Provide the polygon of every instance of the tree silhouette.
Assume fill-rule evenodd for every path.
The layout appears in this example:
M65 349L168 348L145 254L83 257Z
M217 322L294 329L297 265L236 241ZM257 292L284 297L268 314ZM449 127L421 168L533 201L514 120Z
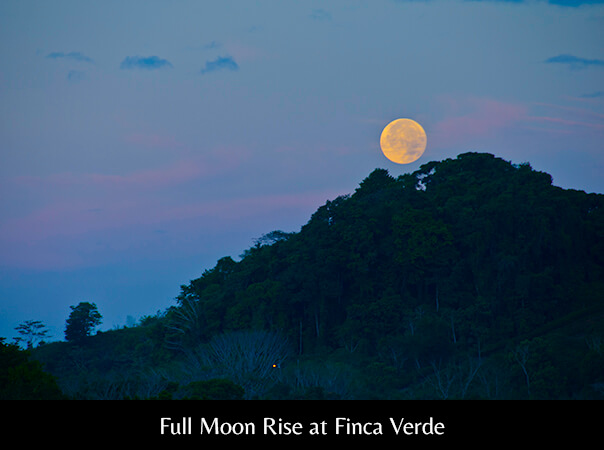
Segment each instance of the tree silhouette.
M16 340L24 340L28 349L33 348L34 344L39 341L42 342L44 338L48 337L48 331L45 326L41 321L33 320L27 320L19 325L14 329L21 334L22 338L16 338Z
M96 304L87 302L81 302L76 306L71 306L72 311L66 322L65 336L67 341L76 342L80 342L85 338L90 335L93 329L101 323L102 316L98 311Z

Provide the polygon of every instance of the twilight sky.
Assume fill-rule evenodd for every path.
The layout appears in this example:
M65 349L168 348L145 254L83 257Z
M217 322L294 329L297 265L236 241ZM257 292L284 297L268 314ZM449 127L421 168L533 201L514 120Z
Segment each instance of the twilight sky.
M227 254L235 259L261 235L272 230L298 231L318 207L339 195L352 192L374 168L385 168L394 176L413 171L428 161L446 159L467 151L487 151L514 163L530 162L535 169L551 173L557 186L604 193L604 0L471 0L337 0L323 1L263 0L93 1L3 0L0 4L0 336L15 337L14 327L26 320L42 320L50 330L51 340L61 340L71 305L84 301L95 302L104 318L102 329L110 329L172 305L179 289ZM384 158L379 148L379 133L388 122L399 117L413 118L424 127L429 141L423 157L410 165L397 165Z

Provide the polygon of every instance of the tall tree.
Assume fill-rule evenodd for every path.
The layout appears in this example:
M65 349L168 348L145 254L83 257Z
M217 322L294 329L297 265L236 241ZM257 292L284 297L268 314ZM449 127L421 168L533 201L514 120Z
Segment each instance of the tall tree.
M95 303L81 302L76 306L71 306L72 311L66 322L65 336L67 341L76 342L81 342L85 337L89 336L95 327L101 324L102 315L99 312Z

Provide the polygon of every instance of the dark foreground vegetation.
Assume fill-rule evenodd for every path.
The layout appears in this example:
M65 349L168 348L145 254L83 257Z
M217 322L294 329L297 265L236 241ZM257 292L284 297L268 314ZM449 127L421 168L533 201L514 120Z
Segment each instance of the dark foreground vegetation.
M237 261L227 257L182 288L174 306L153 316L144 317L138 325L69 341L44 344L30 350L30 357L54 377L62 395L75 399L224 399L604 399L604 195L554 187L550 175L533 170L529 164L514 165L490 154L466 153L453 159L425 164L416 172L394 178L381 168L372 172L351 195L339 197L320 207L298 233L270 232L258 239ZM3 343L3 353L16 350Z

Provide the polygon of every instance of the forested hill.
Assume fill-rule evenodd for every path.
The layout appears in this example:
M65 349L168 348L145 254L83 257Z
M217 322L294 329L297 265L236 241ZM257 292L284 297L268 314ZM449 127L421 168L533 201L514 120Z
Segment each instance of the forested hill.
M287 351L275 358L281 368L276 382L274 372L262 388L249 386L243 374L250 366L241 365L237 375L215 369L213 373L230 379L262 398L305 398L310 387L334 398L601 398L604 379L604 349L599 345L604 333L604 195L553 187L551 175L533 170L529 164L515 165L489 154L468 152L452 159L424 164L418 171L395 178L383 169L375 169L351 195L338 197L320 207L297 233L276 231L265 234L236 261L227 256L182 288L176 305L147 323L155 325L153 338L175 355L199 355L199 348L216 348L216 339L253 331L287 342ZM214 357L197 360L198 379Z
M528 164L516 166L488 154L466 153L456 159L426 164L417 172L394 179L383 169L374 170L350 196L339 197L319 208L299 233L268 233L236 263L228 257L183 288L177 302L182 306L192 303L199 310L197 326L186 335L183 344L208 339L215 333L243 329L280 330L304 352L323 347L345 347L373 354L403 338L421 337L424 329L430 329L430 341L413 345L414 358L430 360L448 354L452 343L479 346L486 351L509 340L528 336L532 331L570 313L602 305L604 289L604 196L553 187L550 175L532 170Z

